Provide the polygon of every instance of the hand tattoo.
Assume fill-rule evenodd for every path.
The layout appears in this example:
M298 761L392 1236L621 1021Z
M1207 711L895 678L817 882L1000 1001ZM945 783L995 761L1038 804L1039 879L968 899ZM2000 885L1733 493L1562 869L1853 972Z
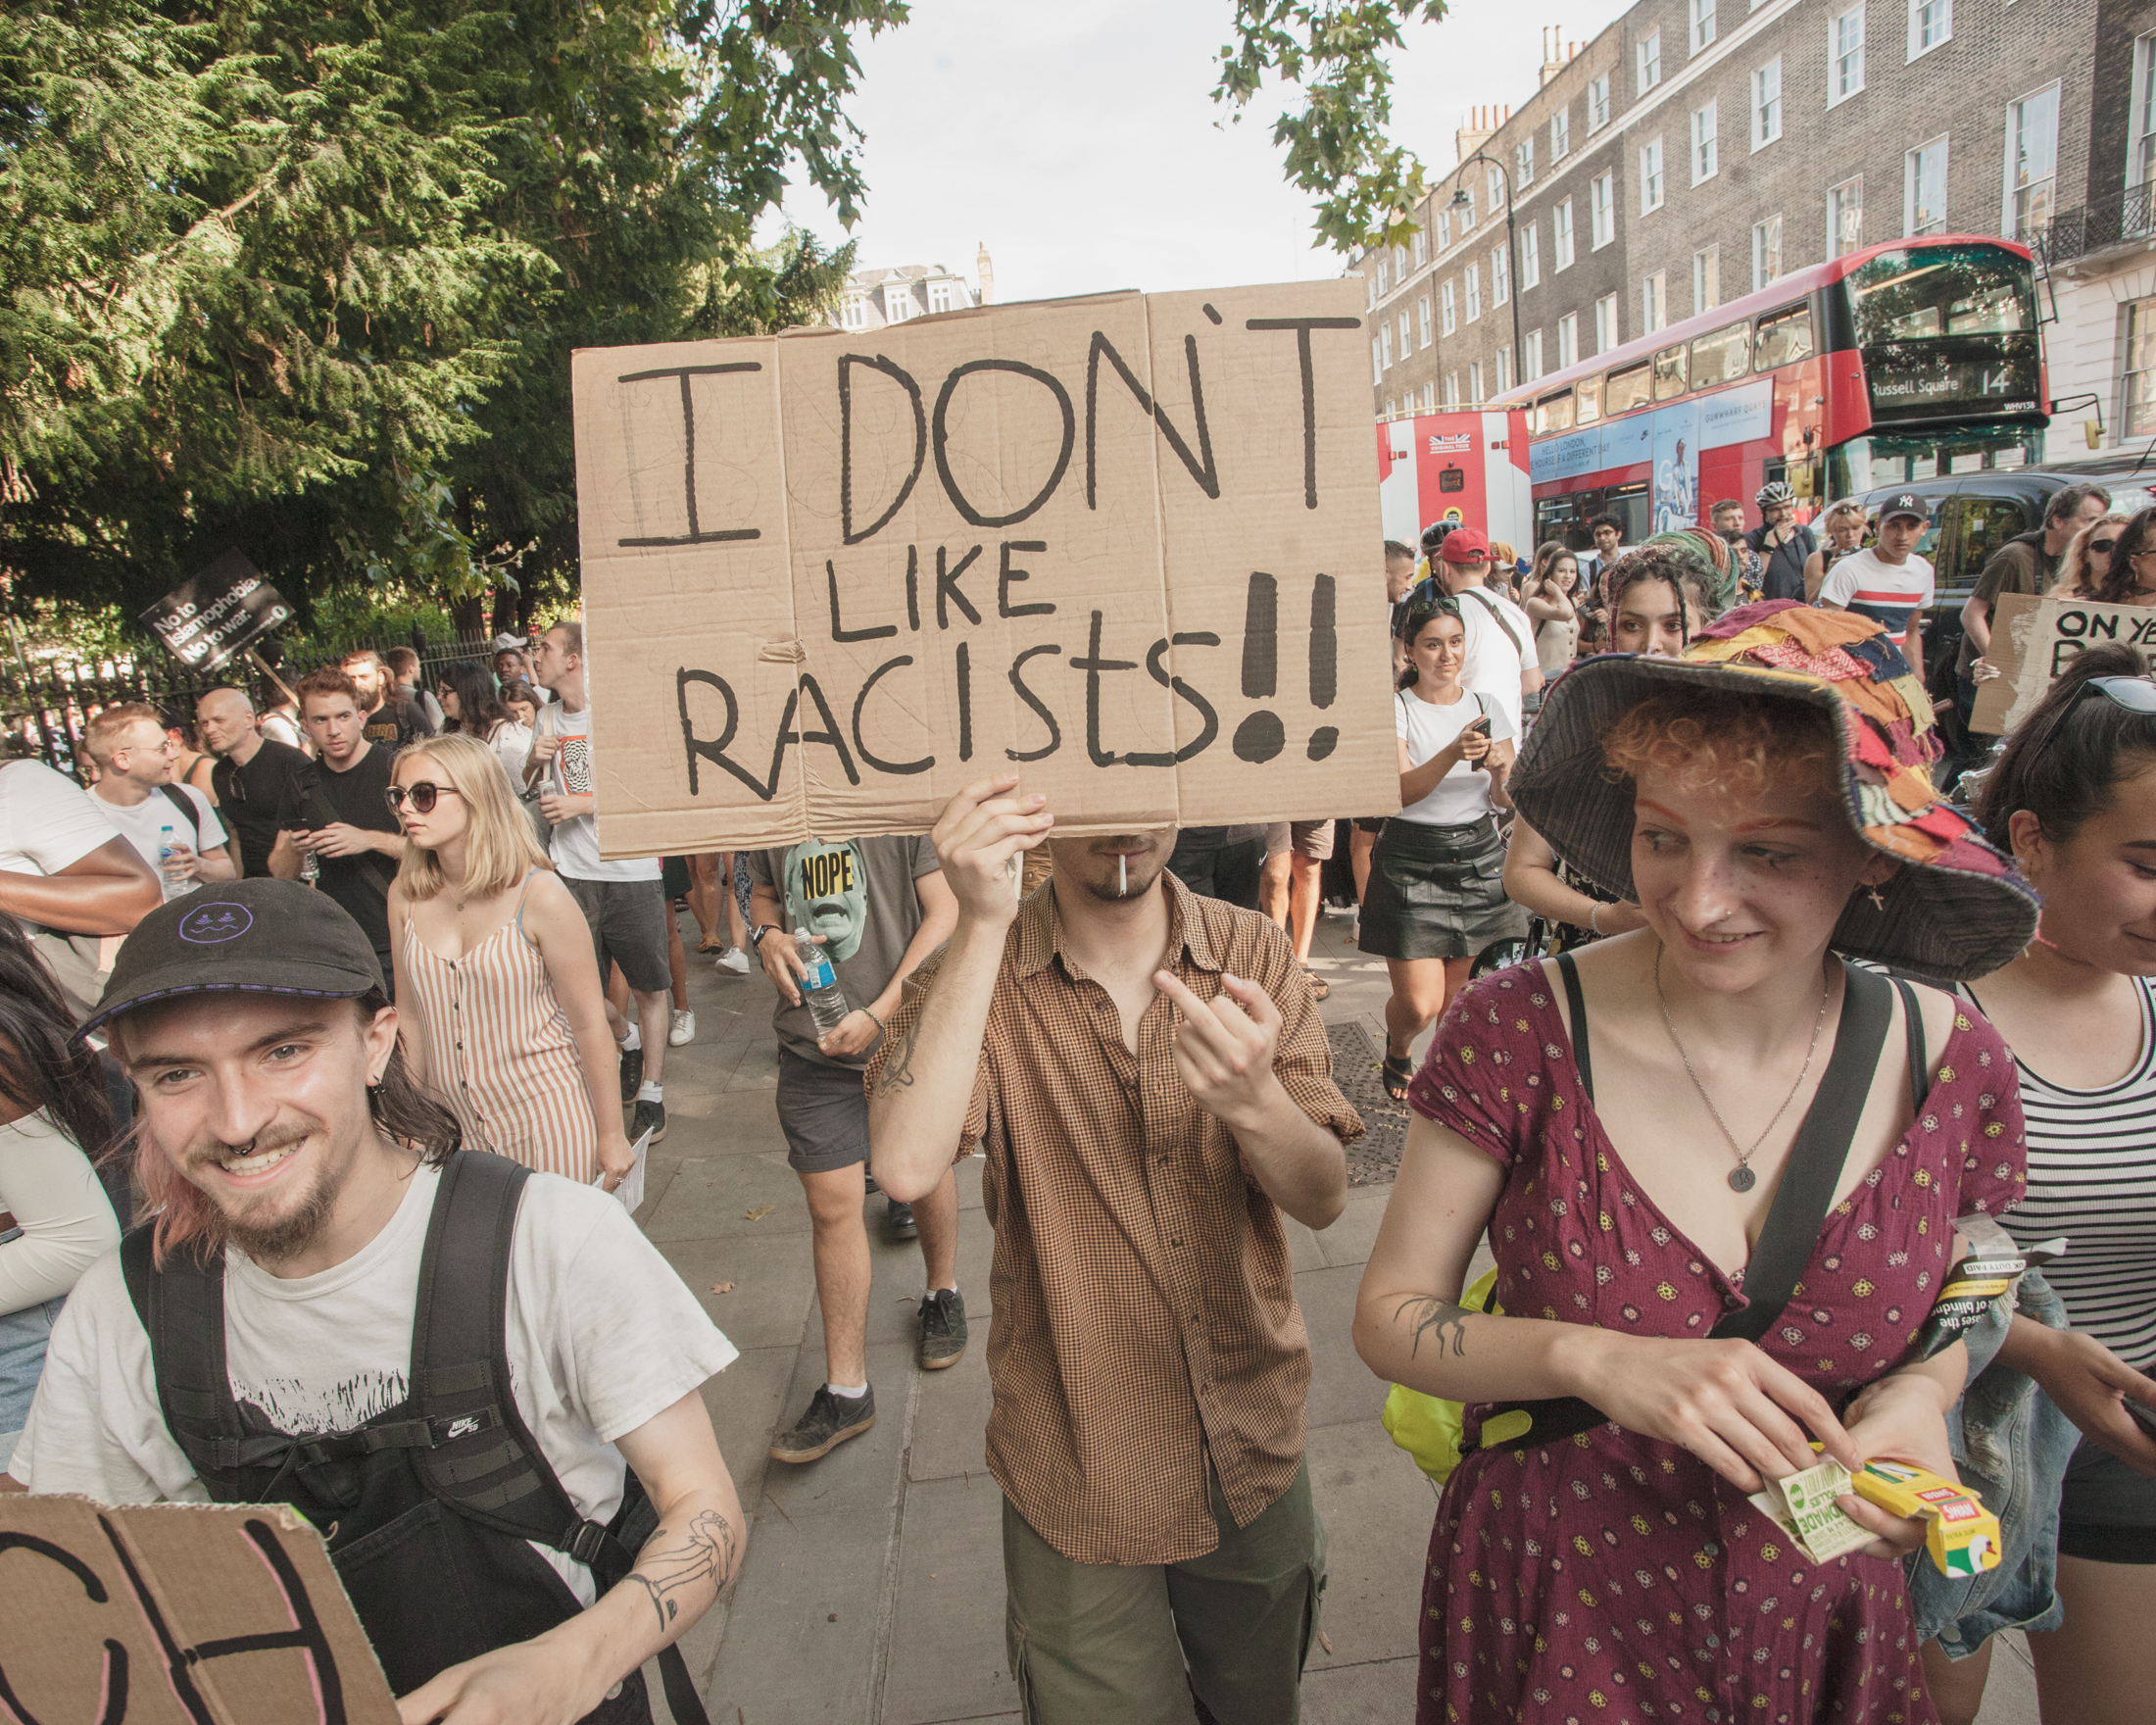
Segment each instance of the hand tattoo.
M1420 1342L1426 1333L1435 1332L1439 1354L1444 1353L1447 1329L1451 1331L1451 1353L1454 1357L1464 1357L1464 1318L1471 1313L1458 1305L1433 1297L1412 1297L1396 1309L1395 1322L1412 1314L1411 1356L1419 1353Z
M709 1581L715 1589L723 1586L733 1570L736 1553L736 1536L726 1518L714 1509L701 1510L677 1538L662 1526L639 1553L638 1566L624 1580L642 1585L651 1599L662 1633L666 1631L677 1614L678 1602L667 1596L685 1587Z

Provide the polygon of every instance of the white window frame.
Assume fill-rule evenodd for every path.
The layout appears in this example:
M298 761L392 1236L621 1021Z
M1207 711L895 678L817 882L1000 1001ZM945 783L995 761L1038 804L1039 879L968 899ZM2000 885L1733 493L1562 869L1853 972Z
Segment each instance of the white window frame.
M1381 354L1381 343L1374 336L1371 341L1371 354L1373 366L1373 385L1382 385L1384 370Z
M1387 419L1395 419L1397 413L1396 402L1396 398L1388 398L1385 404L1382 417Z
M1642 277L1641 282L1642 300L1642 334L1652 334L1668 326L1667 288L1666 271L1657 271Z
M1512 386L1512 358L1510 346L1506 344L1499 347L1495 354L1495 384L1494 395L1502 397Z
M1395 362L1393 327L1388 320L1380 327L1380 338L1382 353L1382 370L1390 370Z
M909 320L916 315L909 284L894 283L884 288L884 310L887 324L894 324Z
M2129 104L2129 138L2126 183L2130 188L2145 186L2156 180L2156 30L2139 35L2134 44L2133 72Z
M1421 344L1426 349L1433 345L1433 320L1432 304L1430 295L1426 294L1419 297L1417 304Z
M1398 336L1397 349L1403 360L1415 351L1410 314L1404 304L1397 315L1396 324Z
M1463 237L1473 227L1476 218L1474 201L1472 188L1465 183L1463 178L1458 190L1463 201L1457 207L1460 218L1459 226Z
M1494 219L1505 201L1505 191L1503 175L1500 168L1494 164L1486 167L1486 208Z
M1492 302L1493 309L1508 304L1510 296L1510 267L1507 247L1500 246L1490 254Z
M1694 251L1692 260L1693 313L1699 315L1718 306L1721 302L1719 279L1719 243L1715 242Z
M1783 216L1777 213L1752 223L1751 233L1752 265L1752 289L1756 292L1786 273L1784 260Z
M1530 220L1521 234L1521 287L1524 292L1539 285L1541 274L1538 221Z
M1438 214L1438 234L1437 249L1441 255L1451 247L1452 237L1450 213L1447 207L1441 205Z
M1420 269L1428 260L1428 235L1425 230L1418 228L1413 236L1412 247L1414 267Z
M1532 185L1535 174L1535 142L1533 133L1529 132L1522 137L1514 149L1517 184L1522 188Z
M1455 408L1459 404L1458 375L1457 371L1448 371L1445 378L1444 406L1447 409Z
M2050 147L2051 171L2047 178L2052 191L2047 208L2055 215L2057 209L2059 130L2063 113L2063 89L2061 80L2055 79L2009 102L2005 110L2001 232L2008 238L2019 237L2016 206L2021 188L2016 184L2019 123L2021 113L2029 103L2047 95L2051 96L2052 123Z
M1436 386L1434 380L1426 380L1422 387L1422 411L1426 413L1434 411L1436 398L1435 394Z
M1379 298L1389 297L1391 290L1390 250L1380 253L1377 269L1377 291Z
M1610 117L1610 74L1606 73L1589 81L1588 89L1588 127L1590 135L1608 124Z
M1866 0L1858 0L1856 4L1829 17L1827 24L1827 106L1831 109L1865 90L1867 74ZM1841 25L1852 17L1855 21L1854 47L1844 54L1842 47ZM1853 71L1853 81L1847 80Z
M1663 164L1663 138L1658 135L1641 146L1638 151L1640 203L1639 210L1642 217L1657 212L1666 203L1666 182Z
M1656 87L1662 80L1660 30L1656 29L1636 43L1636 99Z
M1713 43L1716 35L1716 0L1689 0L1690 54L1696 55Z
M1450 278L1440 285L1441 334L1447 337L1454 334L1457 328L1455 285Z
M1468 367L1468 400L1470 405L1479 405L1486 399L1482 387L1482 366L1480 361L1472 361Z
M1561 272L1572 266L1576 257L1576 248L1573 199L1567 197L1553 207L1553 272Z
M1568 313L1557 320L1557 370L1561 371L1570 370L1579 363L1578 340L1578 318L1576 313Z
M1569 153L1569 105L1561 105L1553 112L1550 123L1551 163L1563 160Z
M1903 233L1905 237L1948 231L1947 205L1950 192L1950 133L1941 133L1905 152ZM1921 157L1935 149L1938 152L1938 206L1931 222L1920 224L1918 199L1922 168Z
M1482 313L1480 263L1468 263L1463 270L1464 287L1465 322L1470 325L1479 320Z
M1909 0L1908 14L1907 61L1911 63L1950 41L1952 37L1952 0ZM1920 33L1926 23L1936 23L1942 26L1929 41L1922 40Z
M1719 167L1718 140L1718 100L1710 100L1691 114L1691 184L1696 186L1716 176Z
M1597 299L1594 303L1596 356L1610 351L1621 344L1621 307L1619 295L1614 291Z
M1832 261L1863 246L1863 176L1860 172L1830 186L1825 195L1827 257ZM1855 215L1854 232L1844 245L1840 228L1848 225L1838 219L1846 212L1839 205L1843 194L1852 194Z
M1751 150L1755 152L1779 140L1783 134L1782 59L1778 57L1753 71L1750 83L1750 111Z
M1366 282L1367 294L1366 310L1374 310L1377 300L1377 291L1374 271L1367 268L1369 261L1366 256L1364 277Z
M868 328L868 296L864 293L851 290L842 295L840 318L841 328L858 331Z
M1591 182L1591 218L1592 222L1591 250L1597 251L1614 241L1614 170L1607 170Z
M1523 381L1532 382L1540 379L1544 372L1543 355L1544 345L1544 332L1539 328L1527 333L1524 339L1524 367Z

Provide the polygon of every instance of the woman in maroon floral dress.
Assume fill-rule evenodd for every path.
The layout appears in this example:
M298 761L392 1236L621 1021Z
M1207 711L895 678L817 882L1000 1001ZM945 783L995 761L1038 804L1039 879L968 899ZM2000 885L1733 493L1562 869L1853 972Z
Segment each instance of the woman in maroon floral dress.
M1939 990L1917 989L1930 1084L1918 1112L1899 999L1828 1214L1794 1295L1759 1345L1708 1335L1743 1300L1742 1275L1838 1027L1848 954L1938 981L1984 974L2016 954L2034 927L2033 896L1961 816L1932 800L1925 768L1936 753L1898 653L1863 618L1771 603L1731 613L1675 662L1611 656L1582 663L1554 688L1511 780L1517 805L1568 864L1642 907L1649 925L1578 954L1576 1002L1554 963L1500 971L1466 990L1441 1027L1408 1100L1417 1115L1357 1306L1356 1345L1380 1376L1467 1403L1466 1433L1520 1401L1578 1396L1611 1422L1552 1443L1471 1450L1448 1482L1433 1532L1424 1595L1419 1720L1799 1725L1824 1720L1933 1722L1899 1560L1922 1529L1845 1497L1873 1544L1836 1560L1810 1564L1747 1495L1815 1461L1811 1439L1847 1466L1891 1454L1952 1476L1944 1423L1967 1367L1959 1343L1926 1360L1912 1344L1955 1254L1954 1217L2013 1204L2023 1186L2022 1121L2010 1056L1985 1022ZM1496 1316L1455 1304L1486 1227L1498 1268Z

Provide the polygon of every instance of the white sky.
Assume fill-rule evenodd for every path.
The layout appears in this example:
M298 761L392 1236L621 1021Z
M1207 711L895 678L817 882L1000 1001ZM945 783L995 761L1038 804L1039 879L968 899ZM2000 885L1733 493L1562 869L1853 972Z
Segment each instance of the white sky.
M1311 250L1310 204L1289 186L1269 131L1284 102L1268 89L1230 126L1209 95L1233 15L1231 0L915 0L909 25L859 46L864 77L850 110L866 134L859 265L943 264L972 279L977 246L987 241L1000 302L1122 288L1168 291L1333 275L1342 263L1330 250ZM1535 89L1545 23L1583 45L1626 10L1623 0L1548 0L1532 14L1513 14L1503 0L1458 0L1444 23L1415 28L1396 66L1394 131L1436 176L1455 165L1454 132L1475 106L1522 103ZM797 185L785 214L832 244L848 237L818 193Z

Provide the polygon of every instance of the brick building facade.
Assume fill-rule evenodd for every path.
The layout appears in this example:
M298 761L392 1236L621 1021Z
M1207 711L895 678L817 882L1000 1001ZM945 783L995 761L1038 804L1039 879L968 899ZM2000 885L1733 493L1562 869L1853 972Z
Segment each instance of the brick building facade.
M2147 61L2135 17L2156 7L2080 0L1644 0L1586 45L1544 68L1542 86L1492 128L1461 133L1463 160L1415 213L1416 240L1356 258L1374 313L1373 404L1379 418L1477 402L1741 295L1792 270L1909 232L2044 235L2058 212L2089 205L2094 185L2115 183L2129 125L2117 123L2118 148L2091 121ZM2113 21L2098 53L2099 11ZM1507 244L1507 179L1515 235Z

